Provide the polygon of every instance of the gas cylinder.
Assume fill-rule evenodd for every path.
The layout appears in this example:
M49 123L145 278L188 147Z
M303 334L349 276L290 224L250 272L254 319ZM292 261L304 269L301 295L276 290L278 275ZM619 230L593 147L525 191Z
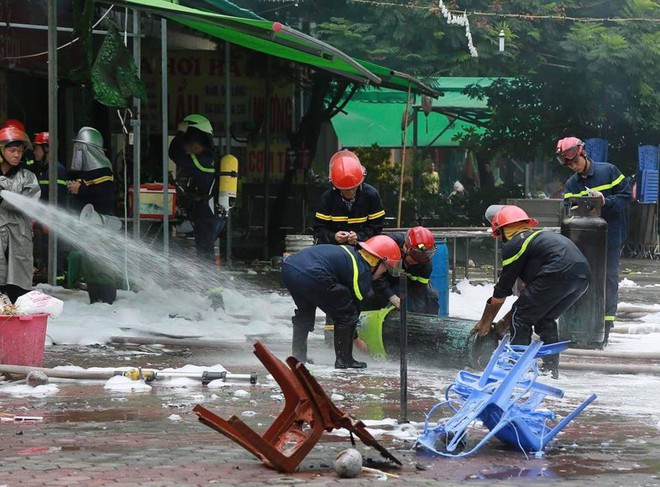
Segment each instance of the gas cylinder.
M470 333L474 326L474 320L470 320L407 312L408 338L407 356L412 362L437 367L458 369L468 367L476 369L483 369L498 344L494 331L483 337ZM357 329L359 336L370 355L376 358L397 360L399 356L400 328L400 312L391 306L380 310L366 311L361 313Z
M591 349L602 348L606 345L607 337L605 322L605 293L607 250L607 223L600 215L601 197L578 197L569 199L570 208L568 217L563 220L560 232L574 242L589 262L591 269L591 279L589 287L580 299L559 318L558 323L559 338L561 341L568 340L573 348L584 348Z

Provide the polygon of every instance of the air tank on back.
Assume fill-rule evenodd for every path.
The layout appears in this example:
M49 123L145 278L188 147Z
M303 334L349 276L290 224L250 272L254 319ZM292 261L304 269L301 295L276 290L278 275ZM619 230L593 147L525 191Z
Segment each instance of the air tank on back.
M561 316L558 323L559 335L560 340L569 340L572 347L592 349L602 348L606 345L609 331L605 325L605 292L607 249L607 223L600 216L600 208L602 204L600 197L577 197L569 199L570 205L569 214L562 222L561 233L574 242L589 262L591 269L591 279L590 286L581 298Z

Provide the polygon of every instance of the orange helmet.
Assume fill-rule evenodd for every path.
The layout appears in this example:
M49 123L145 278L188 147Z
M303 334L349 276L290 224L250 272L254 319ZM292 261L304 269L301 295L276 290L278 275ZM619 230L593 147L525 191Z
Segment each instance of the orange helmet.
M0 128L14 127L15 128L23 132L25 132L25 127L23 123L20 120L16 119L6 119Z
M410 229L407 234L405 239L403 248L406 255L410 255L412 259L419 263L424 263L430 261L437 250L433 234L426 228L422 226L417 226Z
M365 173L365 169L361 164L358 157L352 152L347 150L343 150L334 154L331 159L329 165L329 178L334 187L340 190L350 190L360 185L364 181Z
M3 147L11 143L20 142L24 144L27 148L31 147L29 139L26 133L13 126L9 126L0 129L0 147Z
M49 145L49 132L42 132L35 134L34 143L36 145Z
M492 217L491 222L492 236L496 238L501 236L501 229L507 225L519 222L527 222L531 227L538 225L538 220L529 217L525 211L517 206L513 205L503 205L499 211Z
M377 257L384 263L388 271L392 276L396 277L401 274L402 264L402 260L401 251L397 243L390 237L383 235L377 235L370 238L365 242L360 242L359 244L360 248Z
M556 157L560 164L565 165L574 160L578 155L582 155L584 152L584 142L578 138L574 137L568 137L561 139L557 142L556 151Z

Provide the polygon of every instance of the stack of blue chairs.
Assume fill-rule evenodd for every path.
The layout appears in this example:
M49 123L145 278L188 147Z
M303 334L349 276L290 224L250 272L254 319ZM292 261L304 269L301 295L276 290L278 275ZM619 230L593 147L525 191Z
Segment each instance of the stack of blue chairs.
M608 142L606 139L598 138L591 138L585 140L585 150L589 158L594 161L599 162L608 162Z
M660 156L658 146L650 145L645 145L638 148L638 173L637 200L644 203L656 202L658 198L659 175L658 164Z
M537 382L538 374L537 358L559 353L568 347L569 341L545 346L541 341L535 341L528 346L514 346L509 344L508 334L502 340L481 375L465 371L459 372L454 383L447 388L444 401L433 407L426 416L423 434L417 440L416 447L447 457L461 457L473 454L493 437L517 448L525 453L540 452L552 441L559 432L597 397L593 394L555 426L554 412L541 407L545 396L561 398L564 394L563 390ZM466 448L468 429L480 422L490 431L470 449ZM440 420L433 426L431 420L434 413L442 407L447 407L455 412L453 416Z

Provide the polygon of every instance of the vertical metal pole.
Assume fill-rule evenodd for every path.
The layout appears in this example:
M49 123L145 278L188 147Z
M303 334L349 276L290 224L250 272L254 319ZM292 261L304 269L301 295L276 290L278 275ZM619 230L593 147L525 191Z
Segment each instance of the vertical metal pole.
M456 291L457 290L456 281L456 272L457 250L456 248L457 244L457 237L454 236L453 239L452 251L453 255L452 264L452 290Z
M141 155L141 102L140 98L134 97L134 113L131 122L133 137L133 207L132 215L133 223L133 238L139 241L141 232L140 225L140 183L141 163L140 159ZM133 53L139 76L141 72L141 49L140 26L140 10L133 9Z
M48 110L48 123L50 138L49 151L52 159L49 165L49 203L57 206L57 192L58 132L58 70L57 47L57 0L49 0L48 5L48 83L49 87ZM51 231L48 240L48 281L50 285L56 285L57 277L57 235Z
M464 268L465 278L469 280L469 271L468 267L469 257L469 247L470 239L471 238L467 237L465 239L466 243L465 248L465 255Z
M163 206L164 210L163 219L163 254L166 260L169 258L169 213L167 210L169 206L168 173L169 160L168 153L168 74L167 66L168 64L167 45L167 20L163 17L161 20L161 84L162 138L162 175L164 188L163 195Z
M227 40L225 43L225 154L230 155L232 150L231 137L231 57L230 44ZM227 265L230 269L232 266L232 213L230 208L227 208L226 241L226 257ZM238 198L238 193L236 197Z
M402 273L399 279L400 315L400 404L400 416L399 423L408 423L407 412L407 354L408 338L407 315L407 275Z
M269 189L270 183L270 129L270 101L272 89L271 76L271 57L267 57L267 72L265 92L264 115L264 132L265 136L264 147L264 236L263 257L266 261L269 257L269 199L270 193Z

